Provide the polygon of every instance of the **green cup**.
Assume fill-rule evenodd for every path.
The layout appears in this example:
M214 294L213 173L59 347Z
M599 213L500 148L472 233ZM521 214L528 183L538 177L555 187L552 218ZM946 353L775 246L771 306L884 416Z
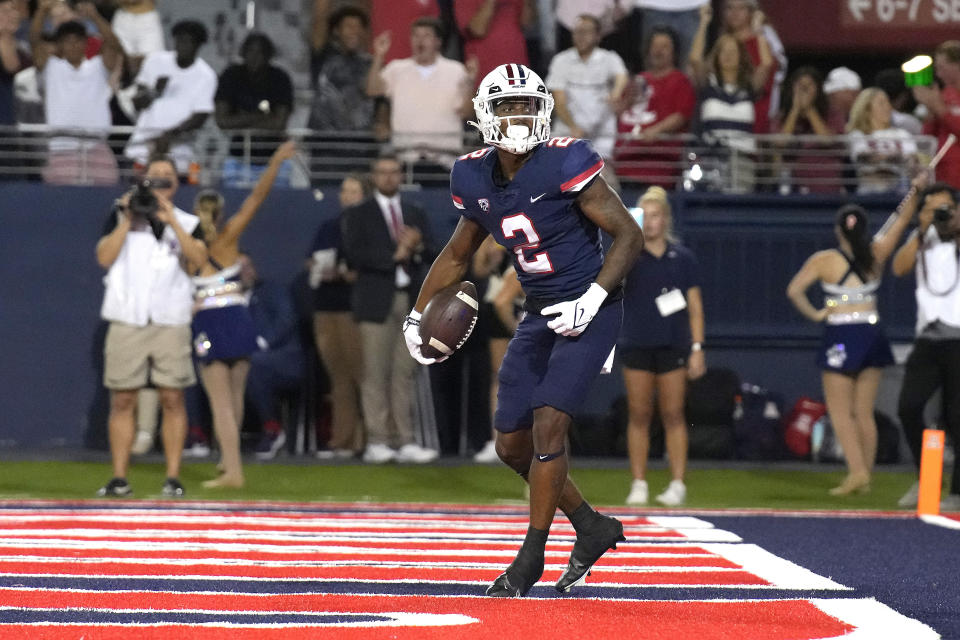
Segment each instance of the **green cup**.
M908 87L921 86L929 86L933 84L934 80L934 74L933 59L927 55L918 55L903 64L901 68L904 74L905 85Z

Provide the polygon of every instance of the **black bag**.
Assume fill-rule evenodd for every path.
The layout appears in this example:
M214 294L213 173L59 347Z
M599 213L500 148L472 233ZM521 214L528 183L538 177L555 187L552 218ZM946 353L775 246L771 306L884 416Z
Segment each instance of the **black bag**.
M688 382L685 409L688 424L689 458L694 459L729 459L734 457L736 450L734 423L736 400L740 384L738 375L733 370L722 368L709 369L701 378Z
M776 460L786 457L786 447L783 435L782 421L784 401L782 396L757 385L744 383L741 387L735 422L736 444L736 454L739 459L750 460Z

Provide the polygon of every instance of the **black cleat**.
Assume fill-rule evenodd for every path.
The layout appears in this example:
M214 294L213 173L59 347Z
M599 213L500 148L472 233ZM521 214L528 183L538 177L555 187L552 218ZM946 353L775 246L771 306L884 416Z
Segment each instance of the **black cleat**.
M126 480L122 478L113 478L96 492L98 497L126 497L132 494L132 489Z
M544 564L544 559L542 554L537 558L530 557L530 555L521 553L514 561L494 582L485 592L487 596L496 597L524 597L531 588L542 576Z
M161 493L164 497L171 497L176 498L183 497L185 493L183 485L175 478L170 478L168 477L162 486Z
M569 592L571 588L584 582L592 567L608 549L616 549L616 544L625 540L622 523L615 518L608 516L600 516L604 519L593 532L584 535L578 534L569 561L568 566L555 585L556 590L561 593Z

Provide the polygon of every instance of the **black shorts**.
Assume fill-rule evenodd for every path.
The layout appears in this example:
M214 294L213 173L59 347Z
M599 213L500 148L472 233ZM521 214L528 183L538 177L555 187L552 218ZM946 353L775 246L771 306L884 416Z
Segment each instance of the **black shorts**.
M622 363L625 368L646 371L656 374L664 374L686 366L688 355L687 350L673 347L654 347L648 348L641 347L637 348L624 348L619 350Z

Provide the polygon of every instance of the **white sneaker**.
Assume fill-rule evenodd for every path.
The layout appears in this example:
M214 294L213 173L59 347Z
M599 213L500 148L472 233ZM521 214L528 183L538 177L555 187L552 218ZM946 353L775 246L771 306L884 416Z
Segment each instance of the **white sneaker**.
M490 440L485 443L484 447L473 456L473 462L480 463L486 464L499 462L499 457L496 451L495 444L495 440Z
M148 453L152 450L154 442L154 435L150 432L138 430L136 433L134 442L131 449L131 453L134 455L143 455Z
M647 481L640 479L633 479L630 492L626 500L626 505L646 505L648 502L649 491Z
M364 451L362 458L364 462L369 463L380 464L392 461L397 456L397 452L388 446L383 444L369 444Z
M903 496L898 500L897 505L900 508L916 508L918 504L919 490L919 480L913 484Z
M955 512L960 511L960 495L956 494L949 494L940 501L940 511Z
M324 460L329 460L338 459L345 460L355 456L356 452L350 449L323 449L316 451L315 456L317 459Z
M185 457L204 458L211 455L212 451L208 444L200 442L196 442L184 449L183 454Z
M686 487L682 480L672 480L665 491L656 497L656 501L666 506L680 506L685 502L686 492Z
M397 451L396 456L396 461L402 463L414 463L421 464L430 462L436 459L440 455L438 451L421 447L413 442L400 447Z

